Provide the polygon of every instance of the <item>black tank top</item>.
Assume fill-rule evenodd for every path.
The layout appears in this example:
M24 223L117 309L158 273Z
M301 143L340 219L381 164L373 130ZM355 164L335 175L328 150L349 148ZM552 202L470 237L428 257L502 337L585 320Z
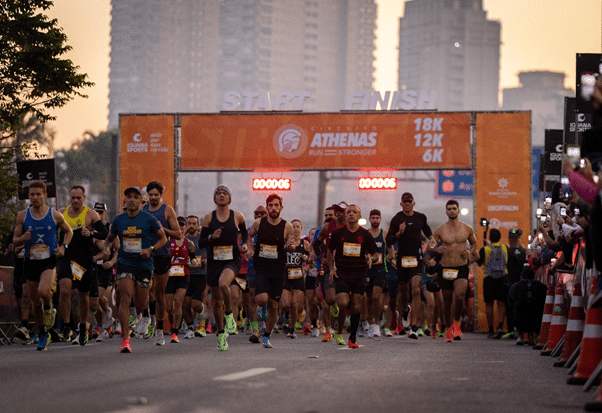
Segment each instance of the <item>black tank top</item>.
M276 225L272 225L267 221L267 217L263 217L260 221L253 260L255 268L272 272L281 272L277 274L270 274L273 276L280 275L284 276L286 269L286 257L284 232L286 221L282 220Z
M220 237L211 240L207 248L208 250L208 261L214 261L214 248L221 246L232 246L232 257L240 257L240 251L238 245L238 229L235 222L234 211L230 210L229 218L224 222L220 222L217 218L216 211L213 211L211 221L209 224L209 233L212 234L218 229L222 229Z

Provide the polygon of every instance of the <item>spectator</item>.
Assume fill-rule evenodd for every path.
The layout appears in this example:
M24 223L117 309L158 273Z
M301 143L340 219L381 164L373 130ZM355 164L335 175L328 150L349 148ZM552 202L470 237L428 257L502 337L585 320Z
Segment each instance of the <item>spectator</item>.
M513 320L517 333L517 339L516 344L521 345L525 344L525 337L527 345L532 345L537 342L545 301L547 290L546 286L542 283L534 279L534 272L530 266L525 265L521 274L521 280L511 286L508 298L509 305L513 307Z

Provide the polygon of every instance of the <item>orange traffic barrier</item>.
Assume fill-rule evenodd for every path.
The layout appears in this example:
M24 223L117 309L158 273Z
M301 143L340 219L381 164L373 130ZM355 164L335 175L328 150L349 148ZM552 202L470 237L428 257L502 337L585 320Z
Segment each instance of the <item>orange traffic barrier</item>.
M540 328L539 339L537 343L533 348L535 350L539 350L543 349L546 344L548 340L549 333L552 316L554 300L554 289L553 285L549 285L547 292L542 320Z
M567 379L567 384L578 384L583 385L591 375L602 359L602 308L598 308L588 307L581 345L581 348L577 362L577 367L575 373Z
M556 346L565 334L567 327L567 317L564 296L564 291L562 283L558 283L556 290L550 327L547 344L547 348L539 353L543 356L549 356L554 350Z
M581 342L583 334L583 330L585 321L585 311L583 303L583 296L581 287L581 283L575 283L569 313L568 322L566 328L565 338L560 359L553 365L556 367L564 367L574 351Z

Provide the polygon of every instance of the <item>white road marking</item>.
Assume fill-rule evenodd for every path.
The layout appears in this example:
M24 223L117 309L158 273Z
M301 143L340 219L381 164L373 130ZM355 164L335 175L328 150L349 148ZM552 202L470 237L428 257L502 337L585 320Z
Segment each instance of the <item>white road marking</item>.
M220 376L213 378L213 380L218 381L231 381L243 379L270 372L275 371L275 368L256 368L240 372L228 374Z

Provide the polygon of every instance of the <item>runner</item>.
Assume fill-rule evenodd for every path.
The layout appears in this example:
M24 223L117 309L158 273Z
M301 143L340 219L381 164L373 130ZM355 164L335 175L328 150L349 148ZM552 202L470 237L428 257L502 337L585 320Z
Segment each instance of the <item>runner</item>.
M247 284L249 293L249 297L247 311L247 315L250 324L251 334L249 338L249 341L256 344L260 342L261 340L259 336L259 325L258 308L255 297L255 280L256 272L253 263L253 259L251 255L247 262ZM254 211L254 219L262 218L268 214L267 210L264 205L259 205ZM256 246L256 236L252 238L253 240L253 250ZM262 322L265 323L265 318Z
M168 242L161 248L153 252L154 267L153 280L153 291L156 302L156 318L155 341L156 345L165 345L163 326L163 318L166 311L165 292L169 276L169 272L171 259L169 250L170 242L169 238L174 238L180 241L183 236L178 225L176 213L173 208L162 201L163 185L158 181L150 181L145 189L148 196L148 203L144 205L143 211L147 212L155 217L163 229L165 234L168 238ZM138 332L144 334L148 327L145 322L139 329Z
M105 242L104 247L107 251L110 245L119 245L116 276L117 292L119 298L118 307L118 315L122 330L122 336L121 353L131 353L129 320L130 316L130 304L133 298L138 314L148 306L149 292L152 277L154 261L152 257L153 252L161 248L168 242L164 231L154 216L141 210L142 200L142 193L138 187L131 187L124 190L126 211L116 216L111 226L110 233Z
M218 350L223 351L227 350L228 346L226 339L228 334L234 334L236 330L236 324L232 311L230 296L230 286L241 266L241 252L246 254L247 248L246 242L248 235L243 214L229 208L232 198L231 189L223 184L217 187L214 192L214 201L217 206L216 210L205 215L202 224L200 247L208 246L208 271L207 282L210 288L214 315L218 336ZM241 233L242 243L240 249L238 243L238 229ZM224 316L226 324L224 329Z
M195 244L185 237L180 240L172 239L170 245L171 264L165 297L166 301L166 308L171 328L171 343L180 343L177 335L182 319L182 311L183 303L189 283L190 275L189 262L194 265L197 261L195 257ZM186 232L186 219L183 217L176 217L182 234Z
M411 329L408 335L409 338L417 339L420 332L422 336L422 328L417 327L424 325L421 296L422 277L425 268L423 260L421 242L423 233L428 239L432 238L432 232L427 222L427 217L423 214L414 210L415 202L412 193L404 192L401 197L402 210L395 215L391 221L386 240L387 245L392 245L398 241L398 247L396 263L398 273L399 293L403 318L407 318L408 290L411 284L412 304L411 312L412 321Z
M310 245L308 241L301 239L303 228L302 222L298 219L293 219L291 223L293 230L293 252L286 251L286 266L287 273L280 303L282 310L289 313L289 321L288 334L291 339L297 338L295 331L295 326L300 312L304 309L305 295L305 270L302 265L308 261Z
M387 249L385 240L387 236L387 231L380 228L381 218L381 212L376 209L372 209L369 216L370 226L369 232L373 237L377 248L378 260L372 265L368 271L368 275L370 279L368 286L366 288L368 312L368 320L369 324L368 331L368 337L381 337L379 324L382 312L382 294L387 281L387 269L385 260L387 253Z
M291 224L280 218L280 213L283 208L282 199L279 195L271 192L266 199L267 216L254 221L249 232L248 246L251 251L253 238L257 233L257 241L253 256L253 261L256 272L255 286L257 306L268 305L266 327L262 340L263 348L272 348L270 341L270 335L278 317L279 302L282 294L285 278L287 273L285 248L290 252L294 252L293 237L293 228Z
M45 204L47 196L47 188L44 182L37 180L29 184L28 190L30 205L27 209L18 213L13 238L15 248L25 244L25 259L23 267L27 281L27 287L32 304L35 321L35 333L39 339L37 349L44 352L47 348L49 334L47 330L54 325L56 310L52 308L52 287L55 280L56 257L63 257L73 235L73 231L61 214ZM59 246L57 241L56 232L59 227L64 233L63 244Z
M207 247L199 248L200 238L200 225L198 217L194 215L189 215L186 219L186 236L195 246L195 254L197 257L196 263L190 265L190 280L184 300L184 318L188 326L185 338L206 337L204 322L204 307L203 303L207 284ZM197 318L197 329L193 332L194 317L195 313Z
M374 239L368 230L360 226L358 221L361 217L361 209L356 204L351 204L346 208L345 215L346 226L332 232L328 246L328 262L330 270L330 281L334 283L336 291L336 298L340 313L338 319L337 333L334 337L338 345L345 345L342 335L345 317L344 309L349 306L351 297L351 316L350 335L348 343L348 348L358 348L356 341L356 335L361 315L361 301L369 280L367 271L371 264L378 260L377 248Z
M98 308L98 281L94 270L93 251L94 243L93 239L100 240L106 239L108 232L106 227L100 219L99 215L95 211L84 205L86 197L84 186L77 185L70 188L70 205L62 211L65 220L73 231L73 237L64 256L57 260L57 271L60 295L59 294L60 311L63 322L63 337L66 342L70 340L71 293L73 284L77 288L79 301L78 310L79 317L78 334L73 343L83 346L88 342L87 322L89 310L94 315Z
M446 341L461 340L460 320L463 310L469 274L469 263L478 260L477 241L472 227L458 220L459 212L459 203L454 200L449 200L446 204L446 213L448 217L448 221L436 229L427 248L429 252L437 252L441 254L440 266L438 276L438 283L442 290L444 306L443 311L446 328ZM452 304L455 300L452 324ZM467 249L467 241L470 247ZM437 246L440 241L441 245Z

